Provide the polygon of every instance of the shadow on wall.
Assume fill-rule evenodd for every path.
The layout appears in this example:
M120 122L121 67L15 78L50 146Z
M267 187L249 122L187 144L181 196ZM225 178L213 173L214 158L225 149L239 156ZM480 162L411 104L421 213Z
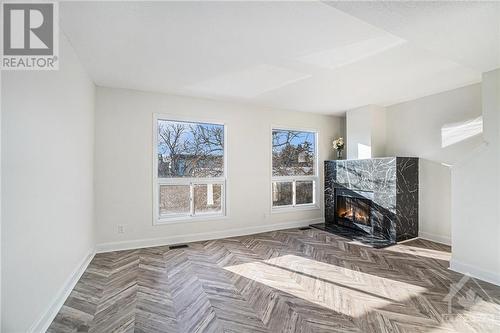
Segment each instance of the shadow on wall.
M483 125L483 120L481 116L457 122L445 124L441 127L441 147L438 154L427 155L433 159L420 158L420 164L419 181L420 185L419 200L420 204L419 207L419 233L422 237L447 244L451 244L451 167L464 158L476 147L480 146L482 141Z
M450 165L422 158L419 161L419 217L419 232L420 236L448 244L451 242L451 172Z

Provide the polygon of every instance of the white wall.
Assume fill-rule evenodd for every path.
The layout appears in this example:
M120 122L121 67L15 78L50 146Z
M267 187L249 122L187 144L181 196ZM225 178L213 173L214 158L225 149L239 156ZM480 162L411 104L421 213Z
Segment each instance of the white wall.
M376 157L385 157L386 133L386 129L385 108L374 105L370 105L352 110L346 111L347 159L360 159Z
M267 228L276 228L276 224L298 221L308 221L322 218L322 209L270 214L270 170L271 125L286 127L318 129L319 135L320 173L322 187L323 160L335 157L330 143L333 138L343 134L343 118L339 118L305 113L284 111L161 94L98 87L96 105L96 159L95 163L96 177L96 212L98 243L101 250L175 242L225 235L255 232ZM227 125L228 183L228 217L217 220L152 226L152 163L153 135L152 118L154 113L162 113L194 120L221 121ZM125 225L124 233L118 234L118 224ZM319 202L323 205L322 188Z
M2 224L2 212L1 208L2 202L2 195L0 190L0 331L2 330L2 296L3 298L2 291L2 274L3 276L2 269ZM0 188L1 190L1 183L2 185L1 178L2 180L1 173L1 141L2 143L1 137L2 139L1 132L2 134L1 127L2 109L1 96L1 92L0 94ZM0 93L2 90L2 71L0 71Z
M484 134L485 144L475 151L461 163L457 164L452 170L452 244L453 250L450 268L500 285L500 69L483 74L482 87L482 104L484 124Z
M87 76L74 52L62 34L60 44L60 71L19 71L2 73L2 162L2 289L2 332L25 332L46 314L75 270L94 248L93 205L94 85Z
M386 157L386 139L387 134L386 123L386 108L377 106L372 106L371 115L372 128L371 135L372 135L371 142L371 147L372 157Z
M350 110L346 112L346 141L347 159L358 159L360 154L359 155L358 149L359 145L363 145L371 148L371 118L369 110L363 109L358 109L356 110Z
M450 166L454 165L467 158L470 153L482 143L482 135L477 135L452 144L446 147L442 147L442 126L455 126L460 134L460 125L464 122L481 116L481 88L479 84L461 88L387 107L387 136L386 155L415 156L420 157L419 225L419 233L423 237L450 244L451 232L451 179Z

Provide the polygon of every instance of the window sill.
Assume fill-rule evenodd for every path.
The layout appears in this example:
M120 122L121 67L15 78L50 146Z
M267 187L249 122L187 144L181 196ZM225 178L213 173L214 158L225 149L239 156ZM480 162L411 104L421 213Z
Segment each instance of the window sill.
M289 206L277 207L273 207L271 211L272 214L279 213L286 213L302 211L320 210L320 206L316 205L301 205L297 206Z
M186 223L201 222L219 220L225 220L229 218L227 215L198 215L200 216L195 216L177 217L158 219L152 222L154 226L163 225Z

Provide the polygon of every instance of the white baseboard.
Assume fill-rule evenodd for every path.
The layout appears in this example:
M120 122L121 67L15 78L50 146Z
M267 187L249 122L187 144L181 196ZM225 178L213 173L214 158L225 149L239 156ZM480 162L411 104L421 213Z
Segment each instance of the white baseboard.
M451 246L451 238L448 236L437 235L435 234L424 232L419 232L419 238L420 238L432 241L443 244Z
M397 244L405 244L405 243L413 241L419 238L420 237L416 237L408 239L401 241L397 242Z
M35 333L46 332L46 331L58 313L78 281L81 277L94 257L96 252L92 249L85 257L76 268L65 282L62 287L57 294L54 300L50 306L47 310L40 318L40 319L33 324L28 331Z
M452 258L450 261L450 265L449 269L484 281L500 286L500 272L493 272L484 270L471 265L460 262Z
M169 237L146 239L142 239L118 242L103 243L96 246L96 252L101 253L114 251L135 249L149 247L169 245L175 244L209 240L248 235L271 231L307 226L310 224L325 222L323 218L309 220L297 221L283 223L264 225L242 228L232 229L210 232L181 235Z

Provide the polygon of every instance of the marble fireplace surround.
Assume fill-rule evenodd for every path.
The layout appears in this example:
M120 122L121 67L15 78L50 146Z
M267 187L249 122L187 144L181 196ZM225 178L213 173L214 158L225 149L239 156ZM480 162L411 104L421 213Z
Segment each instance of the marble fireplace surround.
M325 161L325 223L312 226L355 240L362 242L374 247L382 247L394 244L398 242L418 236L418 158L412 157L387 157L356 160L335 160ZM336 191L341 189L354 195L369 192L373 193L371 214L372 234L363 231L349 228L337 224L335 218L335 199Z

